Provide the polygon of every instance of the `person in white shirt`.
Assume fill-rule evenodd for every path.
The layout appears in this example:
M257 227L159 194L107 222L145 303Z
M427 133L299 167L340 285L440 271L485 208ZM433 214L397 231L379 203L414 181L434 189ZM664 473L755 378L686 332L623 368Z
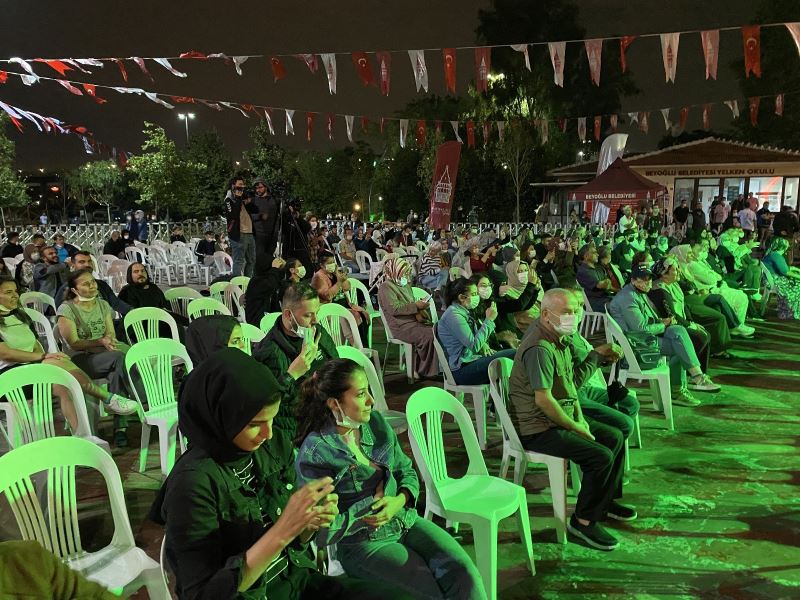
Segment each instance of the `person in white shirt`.
M752 238L756 229L757 214L748 206L743 207L737 214L741 228L745 231L746 237L748 239Z
M619 221L619 231L625 232L626 230L631 229L636 227L636 221L632 214L632 210L630 205L623 206L623 213Z

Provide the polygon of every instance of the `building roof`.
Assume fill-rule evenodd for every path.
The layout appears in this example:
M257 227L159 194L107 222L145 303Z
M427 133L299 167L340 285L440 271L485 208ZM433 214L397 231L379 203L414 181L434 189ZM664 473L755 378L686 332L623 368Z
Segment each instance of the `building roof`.
M570 193L570 197L574 200L598 200L608 202L615 200L630 201L655 198L659 193L663 193L665 187L631 170L623 159L617 158L603 173L584 185L577 188Z
M660 150L626 157L626 163L630 166L656 166L660 167L732 164L790 162L800 162L800 152L768 146L758 145L712 137L676 145ZM555 177L585 176L589 174L595 174L597 170L597 160L592 162L576 163L548 171L548 175Z

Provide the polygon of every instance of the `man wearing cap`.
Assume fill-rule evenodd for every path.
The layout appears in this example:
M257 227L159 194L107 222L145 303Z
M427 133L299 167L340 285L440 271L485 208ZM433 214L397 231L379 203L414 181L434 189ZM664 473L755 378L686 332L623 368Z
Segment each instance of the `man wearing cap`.
M630 283L624 286L607 307L609 313L628 336L645 333L656 336L662 354L668 358L672 391L672 403L684 406L695 406L701 403L688 390L716 392L721 389L702 371L698 357L686 328L678 324L674 316L661 318L648 295L652 287L653 273L647 268L639 266L632 271ZM686 371L690 375L687 387Z
M273 256L277 246L277 232L279 201L271 196L265 180L258 176L253 183L255 194L253 202L258 212L254 217L253 226L255 238L256 254L265 254L269 256Z
M605 270L598 263L598 251L593 243L583 245L578 254L578 258L582 261L577 270L576 279L585 292L593 311L604 313L606 304L610 301L613 295L613 286Z

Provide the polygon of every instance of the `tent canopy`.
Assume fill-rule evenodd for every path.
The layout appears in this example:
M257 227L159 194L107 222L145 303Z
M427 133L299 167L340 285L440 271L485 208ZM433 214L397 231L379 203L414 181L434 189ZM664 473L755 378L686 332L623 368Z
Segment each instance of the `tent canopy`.
M613 204L630 204L645 200L654 200L666 192L666 188L662 185L640 175L629 168L621 158L617 158L604 172L591 181L571 192L570 199L574 201L594 202L599 201L610 207Z

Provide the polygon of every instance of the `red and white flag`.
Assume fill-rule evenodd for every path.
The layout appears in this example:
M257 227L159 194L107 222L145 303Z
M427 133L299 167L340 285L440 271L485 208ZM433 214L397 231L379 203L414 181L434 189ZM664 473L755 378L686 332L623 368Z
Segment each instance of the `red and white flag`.
M274 125L272 120L272 116L273 112L272 108L265 108L264 113L270 135L275 135Z
M775 115L782 117L784 109L784 94L783 93L776 95L775 100L775 112L774 110Z
M728 100L723 103L731 110L733 119L739 118L740 112L738 104L738 100Z
M457 141L463 144L463 139L460 137L459 132L459 122L457 121L450 121L450 123Z
M689 107L683 107L680 111L679 123L679 127L682 131L685 130L687 124L689 112Z
M602 116L594 116L594 136L595 140L599 141L601 137L602 123Z
M712 103L707 103L703 105L702 116L702 122L704 130L709 130L711 127L711 121Z
M719 41L720 37L719 30L707 30L701 32L701 38L706 70L706 79L717 79L717 72L719 53Z
M564 86L564 63L566 44L566 42L552 42L548 43L549 52L554 72L554 81L555 85L562 87Z
M664 121L665 131L670 132L672 128L672 124L669 116L670 108L661 108L660 111L662 115Z
M332 141L334 140L334 134L333 136L334 131L335 117L333 113L328 113L326 117L326 128L328 135L329 140Z
M474 123L471 119L466 122L467 139L467 143L468 147L473 148L475 147L475 140Z
M792 23L785 23L785 27L786 26L797 48L799 56L800 54L800 22L794 22Z
M622 72L625 73L627 69L626 50L638 36L624 36L620 38L620 63Z
M164 58L154 58L153 60L163 67L176 77L183 78L187 77L186 73L178 71L172 66L168 59Z
M285 109L285 115L286 119L285 128L285 135L295 135L293 124L293 118L295 111L294 109Z
M353 142L352 135L353 131L354 115L345 115L346 129L348 141Z
M85 83L81 85L88 96L92 97L98 104L103 104L107 102L107 100L103 98L96 96L96 86L93 84Z
M645 111L639 113L639 130L646 134L649 132L649 112Z
M54 80L59 84L70 92L75 95L82 96L83 94L80 89L76 87L69 82L64 80Z
M423 50L409 50L408 53L413 69L416 87L416 91L419 92L422 88L427 94L428 90L428 74Z
M364 86L369 86L375 82L371 66L366 52L352 52L351 57L358 76Z
M415 140L417 147L421 148L425 146L427 141L426 122L425 120L418 120L416 126L416 133Z
M151 82L155 82L153 78L146 66L144 59L139 57L132 57L132 58L144 75L145 75L149 78Z
M664 33L660 34L662 53L662 58L667 82L675 82L680 34L678 31L673 33Z
M37 58L33 61L40 62L46 64L59 73L62 77L65 76L66 72L74 69L70 64L75 64L71 61L51 60L47 59ZM83 71L88 73L88 71L81 69Z
M405 149L406 142L406 138L409 120L407 119L400 119L400 147Z
M312 141L313 133L313 129L316 113L310 112L306 112L306 127L307 125L306 137L308 142Z
M602 51L603 39L590 39L584 41L589 65L592 82L597 86L600 86L600 81L602 57Z
M241 75L243 74L241 66L248 60L249 56L234 56L232 58L237 75Z
M286 76L287 72L285 67L279 57L273 56L270 60L272 72L273 74L274 82L281 80Z
M318 68L318 62L316 54L295 54L294 56L305 63L309 70L312 74L317 72Z
M760 43L760 25L754 25L741 28L743 42L746 76L749 78L751 72L758 78L761 78Z
M515 51L523 53L525 65L528 71L531 71L530 58L529 59L528 44L517 44L509 46Z
M586 135L586 117L581 117L577 119L577 126L578 134L579 138L582 142L585 141Z
M336 55L332 53L324 53L319 55L323 63L326 72L329 88L329 94L336 94L337 78Z
M748 100L749 111L750 121L752 126L756 127L758 123L758 114L760 103L761 97L750 97Z
M390 89L391 56L390 52L380 51L375 53L378 64L379 86L381 94L385 96L388 96Z
M118 59L115 58L114 61L117 65L119 69L124 82L128 82L128 76L127 71L122 60Z
M616 132L617 131L618 123L618 115L616 114L611 114L609 118L610 123L612 130L612 131Z
M446 87L448 91L454 94L456 93L456 53L455 48L444 48L443 51L444 72L445 76Z
M491 69L491 49L488 47L479 47L475 49L475 66L476 88L479 93L488 91L488 76Z

